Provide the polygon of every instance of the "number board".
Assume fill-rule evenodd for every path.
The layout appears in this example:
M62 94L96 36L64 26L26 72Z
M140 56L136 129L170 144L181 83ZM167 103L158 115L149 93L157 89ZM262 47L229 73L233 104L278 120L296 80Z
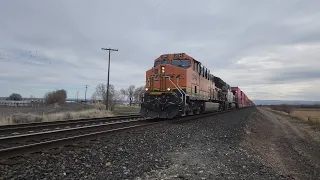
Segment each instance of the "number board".
M168 60L168 55L161 55L159 59L162 60Z
M174 54L174 59L177 59L184 58L184 54Z

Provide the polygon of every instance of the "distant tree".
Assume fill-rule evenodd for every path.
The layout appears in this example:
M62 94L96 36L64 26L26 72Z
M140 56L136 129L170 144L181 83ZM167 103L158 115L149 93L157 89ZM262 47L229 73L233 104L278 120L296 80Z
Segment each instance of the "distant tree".
M269 106L271 107L271 109L279 111L282 111L287 113L290 114L293 110L294 109L297 107L293 105L281 104L279 105L273 105Z
M20 94L16 93L13 93L6 99L16 101L21 101L22 100L22 96Z
M97 97L97 98L101 98L104 102L105 106L106 105L108 101L108 104L110 109L113 110L116 104L117 104L121 101L122 97L121 98L121 93L115 90L114 86L110 84L109 87L109 95L107 100L107 84L100 83L102 84L97 85L95 93Z
M123 101L124 97L120 91L115 90L114 93L113 99L111 99L112 103L111 102L112 106L112 111L114 109L115 105L122 103L120 102Z
M44 97L44 99L46 104L52 104L56 103L61 104L65 103L67 96L67 91L63 89L54 91L50 92L47 92Z
M29 96L30 99L34 99L35 97L32 95Z
M135 91L135 87L134 85L130 85L127 89L122 89L120 90L121 94L125 95L129 99L129 103L131 107L134 96Z
M94 101L97 101L98 100L98 96L96 92L95 91L92 95L91 99Z
M139 86L141 87L137 87L134 92L134 100L136 103L140 102L142 96L145 91L145 86Z

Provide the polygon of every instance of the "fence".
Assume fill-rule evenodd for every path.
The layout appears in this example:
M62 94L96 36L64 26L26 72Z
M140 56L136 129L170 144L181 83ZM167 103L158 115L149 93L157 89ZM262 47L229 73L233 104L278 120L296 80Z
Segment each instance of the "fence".
M4 100L0 100L0 106L15 107L39 107L40 105L40 103L31 101L32 100L22 101L16 101Z

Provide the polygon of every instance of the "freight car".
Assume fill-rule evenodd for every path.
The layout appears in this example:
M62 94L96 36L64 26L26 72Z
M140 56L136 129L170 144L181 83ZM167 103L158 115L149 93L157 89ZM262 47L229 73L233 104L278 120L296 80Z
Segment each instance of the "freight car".
M180 53L178 54L164 54L154 60L154 64L152 68L146 71L146 85L145 92L142 99L141 106L141 114L146 117L153 118L171 118L215 111L222 111L235 108L242 108L246 106L245 95L239 88L232 88L224 81L222 79L211 74L209 69L204 66L201 62L196 60L192 57L184 53Z

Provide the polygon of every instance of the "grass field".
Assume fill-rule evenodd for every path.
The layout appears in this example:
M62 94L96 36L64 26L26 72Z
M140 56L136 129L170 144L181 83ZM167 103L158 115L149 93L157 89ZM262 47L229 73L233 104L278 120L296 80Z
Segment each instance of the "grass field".
M318 124L319 126L320 122L320 109L307 109L304 108L300 109L294 109L290 114L295 117L302 120L307 121L313 124Z
M275 112L287 115L289 115L296 118L310 123L311 124L316 125L320 125L320 108L302 108L290 107L290 105L282 105L282 106L275 109L268 107L268 106L263 108L265 108ZM289 112L291 113L288 113Z
M5 125L20 124L25 123L44 122L61 121L65 120L69 120L85 118L106 117L115 115L111 112L103 110L91 109L90 110L76 111L61 112L48 114L40 115L42 114L26 113L16 113L9 116L0 116L0 125Z
M136 105L131 106L131 107L126 105L122 105L120 106L116 106L114 109L113 113L116 115L122 115L137 114L140 112L140 107Z
M5 116L9 116L13 114L20 113L30 113L44 115L42 114L47 114L63 112L76 111L81 111L93 109L97 109L99 104L93 105L94 104L74 103L64 103L66 104L59 105L53 106L55 105L36 104L32 107L16 107L0 106L0 115Z
M131 106L126 105L122 105L116 106L112 112L105 110L105 105L100 104L90 105L85 105L77 103L68 103L55 108L52 106L42 106L34 108L30 107L0 107L0 125L6 125L26 123L41 122L59 121L76 119L83 118L106 117L110 116L121 115L138 114L140 110L140 107L135 105Z

